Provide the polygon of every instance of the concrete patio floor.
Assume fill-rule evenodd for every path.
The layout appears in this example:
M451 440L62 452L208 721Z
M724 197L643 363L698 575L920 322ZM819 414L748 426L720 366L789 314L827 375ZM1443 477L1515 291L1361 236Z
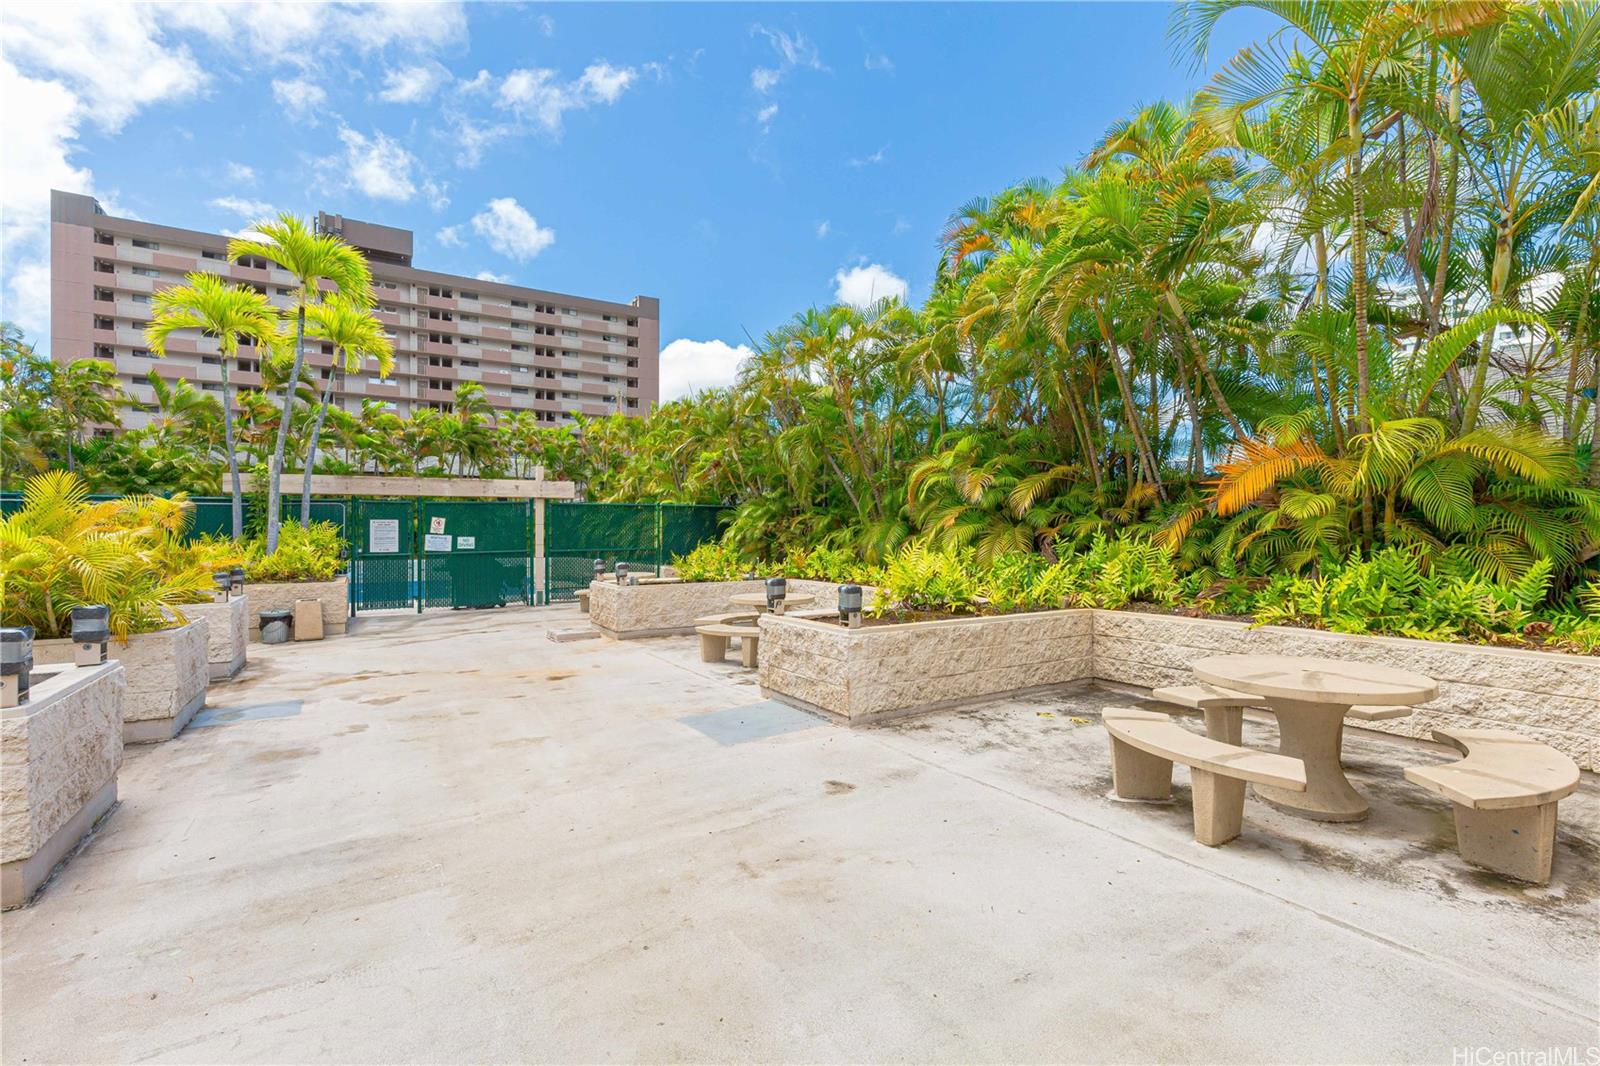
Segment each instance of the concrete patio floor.
M573 608L363 618L343 640L252 649L247 674L211 691L212 720L165 744L128 751L117 810L32 906L0 917L0 1056L5 1062L1010 1061L1133 1062L1485 1062L1460 1056L1557 1047L1584 1058L1600 1038L1600 799L1593 774L1563 806L1554 882L1534 890L1470 870L1456 857L1449 806L1401 780L1400 766L1444 758L1425 746L1357 732L1345 744L1353 781L1373 800L1374 817L1358 825L1310 824L1249 801L1243 838L1218 850L1191 841L1186 772L1172 807L1111 802L1106 742L1094 712L1124 695L1083 693L1010 701L853 732L763 704L749 672L698 662L693 638L552 643L545 632L583 624ZM1249 721L1247 743L1271 744L1270 724Z

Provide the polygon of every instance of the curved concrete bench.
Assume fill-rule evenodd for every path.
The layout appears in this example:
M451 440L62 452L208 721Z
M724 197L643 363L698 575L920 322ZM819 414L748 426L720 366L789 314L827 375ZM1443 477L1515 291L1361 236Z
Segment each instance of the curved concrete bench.
M1164 800L1171 797L1172 762L1182 762L1191 768L1195 840L1216 847L1237 837L1241 831L1246 782L1254 782L1294 791L1306 790L1305 767L1300 760L1276 754L1246 749L1188 731L1163 712L1106 706L1101 719L1111 738L1113 785L1119 799Z
M1445 764L1405 768L1406 780L1453 801L1459 851L1464 860L1516 879L1541 884L1548 882L1552 866L1557 802L1577 789L1580 771L1574 761L1555 749L1514 732L1491 729L1433 729L1433 739L1462 751L1464 759Z
M746 668L756 668L758 658L759 627L752 625L714 624L697 627L696 631L701 637L701 661L706 662L720 662L726 657L729 638L740 638L741 661Z
M1402 706L1373 706L1357 705L1350 708L1344 717L1358 721L1385 721L1409 717L1414 713L1412 707Z
M1205 722L1207 738L1239 746L1242 741L1242 710L1246 706L1262 707L1267 705L1262 697L1205 684L1184 685L1153 689L1152 696L1156 700L1201 711Z
M589 613L590 607L589 603L590 593L589 589L580 589L575 592L575 596L581 613L585 614Z
M696 618L692 621L696 627L719 625L753 624L758 612L751 610L743 610L709 615Z

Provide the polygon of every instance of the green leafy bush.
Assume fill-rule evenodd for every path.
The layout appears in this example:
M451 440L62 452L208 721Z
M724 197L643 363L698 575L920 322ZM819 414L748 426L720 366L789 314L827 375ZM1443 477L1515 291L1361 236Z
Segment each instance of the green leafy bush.
M924 543L915 542L905 545L888 560L879 583L876 614L891 608L971 614L984 604L971 549L935 549Z
M752 563L743 559L732 549L719 542L708 541L701 544L685 555L673 557L673 562L678 578L692 582L738 580L752 570Z
M270 554L265 551L265 537L249 539L245 544L245 565L247 581L262 582L328 581L343 569L341 557L343 545L338 525L328 522L313 522L308 529L288 522L281 527L277 550Z
M132 496L105 502L89 502L86 484L73 473L54 471L27 479L21 508L0 522L0 585L4 591L4 619L7 626L33 626L39 639L70 637L72 607L99 604L108 606L111 632L120 640L187 622L181 605L210 600L213 576L180 543L192 515L192 506L183 498Z

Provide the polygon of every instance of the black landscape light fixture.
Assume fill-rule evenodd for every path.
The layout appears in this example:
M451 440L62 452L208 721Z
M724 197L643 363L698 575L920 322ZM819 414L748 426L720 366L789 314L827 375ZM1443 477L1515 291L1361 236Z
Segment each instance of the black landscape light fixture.
M80 666L93 666L103 664L107 658L107 644L110 638L109 621L109 608L104 605L88 605L71 608L71 638L74 644L74 664Z
M29 700L30 675L33 664L33 626L0 628L0 706L14 707Z
M786 579L779 576L766 579L765 584L765 591L767 606L769 611L776 614L782 614L786 593Z
M214 573L213 578L216 589L214 593L214 603L227 603L232 586L232 578L230 570L219 570Z
M853 629L860 628L863 602L863 594L861 586L857 584L841 584L838 589L838 609L841 623Z
M236 566L229 571L232 590L236 595L242 593L245 585L245 569L241 566Z
M600 580L604 578L606 570L604 560L600 558L593 559L594 576L596 580Z
M616 565L615 570L617 584L621 585L628 584L628 565L624 562L619 561Z

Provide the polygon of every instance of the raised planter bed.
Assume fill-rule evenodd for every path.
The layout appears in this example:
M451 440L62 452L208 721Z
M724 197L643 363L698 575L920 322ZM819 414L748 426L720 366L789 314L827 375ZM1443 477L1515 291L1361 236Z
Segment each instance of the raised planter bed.
M108 658L121 662L126 671L127 693L122 709L122 738L124 745L165 741L178 734L204 704L209 677L207 655L209 622L197 617L185 625L152 633L132 635L126 645L113 640L108 647ZM75 645L68 639L54 639L34 642L35 662L43 664L72 662Z
M343 635L346 631L349 613L348 581L345 575L341 575L329 581L285 582L251 582L246 587L250 607L249 620L249 639L256 642L260 641L260 615L263 611L278 610L293 611L295 601L310 599L319 601L325 637Z
M762 615L759 678L763 691L853 725L1044 687L1089 681L1092 677L1093 611L1071 610L868 626L853 630L826 622Z
M237 675L246 665L251 619L251 602L248 596L241 594L224 603L186 605L181 609L189 619L205 618L209 626L207 652L209 680L213 682L228 680Z
M118 662L91 667L35 666L30 699L22 705L0 711L0 907L8 909L25 904L90 829L117 801L117 775L123 758L122 723L127 682L126 669Z
M764 591L764 581L758 580L659 583L620 586L614 581L595 581L590 583L590 622L614 640L691 633L694 618L730 610L730 597L740 593L758 593ZM788 592L815 595L815 607L830 607L836 603L838 584L806 579L788 579ZM870 606L872 590L865 590L865 602Z
M1423 738L1436 726L1513 729L1558 748L1587 769L1600 769L1600 657L1386 637L1374 637L1138 612L1085 609L980 618L870 626L852 632L832 624L763 615L759 682L766 693L853 724L1009 694L1044 685L1097 683L1139 689L1192 681L1191 663L1210 655L1244 653L1311 655L1362 661L1420 672L1440 682L1440 695L1409 718L1362 724L1364 728ZM1040 664L1032 674L1016 667L1027 660Z

